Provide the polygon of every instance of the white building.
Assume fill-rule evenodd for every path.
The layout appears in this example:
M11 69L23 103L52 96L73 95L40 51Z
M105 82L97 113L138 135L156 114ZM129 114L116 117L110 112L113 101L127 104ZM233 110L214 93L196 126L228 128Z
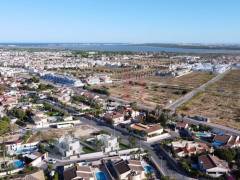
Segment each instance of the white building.
M94 76L86 78L86 80L87 84L91 85L100 84L100 78L96 76Z
M104 145L104 147L103 151L107 153L110 152L116 151L119 150L119 145L117 137L106 135L108 134L101 134L97 136L97 140L101 141Z
M26 143L20 142L22 141L19 141L15 142L9 143L5 145L7 153L7 154L11 155L28 154L34 152L38 150L38 146L39 142Z
M55 145L56 148L59 153L64 157L78 156L83 152L82 149L82 145L81 147L79 140L77 139L72 138L74 137L68 136L64 136L66 137L61 137Z
M35 127L38 128L44 128L49 127L48 116L42 112L38 112L34 115L36 116L33 116L33 120L35 124Z

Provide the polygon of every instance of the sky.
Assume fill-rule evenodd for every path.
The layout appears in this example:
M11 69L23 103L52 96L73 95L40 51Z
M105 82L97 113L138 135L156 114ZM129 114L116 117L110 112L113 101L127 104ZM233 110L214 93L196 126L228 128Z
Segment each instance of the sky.
M88 42L131 43L235 43L240 44L240 0L37 0L0 0L0 42L61 42L84 43Z

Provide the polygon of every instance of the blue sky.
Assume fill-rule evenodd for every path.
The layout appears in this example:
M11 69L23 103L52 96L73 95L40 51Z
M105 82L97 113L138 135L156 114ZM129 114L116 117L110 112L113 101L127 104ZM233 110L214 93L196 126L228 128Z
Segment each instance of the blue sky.
M199 43L240 43L240 0L0 0L0 42L127 42L134 43L153 42L164 43L168 42Z

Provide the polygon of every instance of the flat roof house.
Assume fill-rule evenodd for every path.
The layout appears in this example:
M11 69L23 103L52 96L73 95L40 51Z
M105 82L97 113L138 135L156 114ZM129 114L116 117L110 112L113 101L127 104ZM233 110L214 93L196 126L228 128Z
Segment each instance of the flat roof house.
M79 156L82 152L82 147L78 139L76 139L70 136L65 136L67 137L62 136L64 137L61 137L55 145L56 150L64 157Z
M94 180L94 177L92 169L88 166L81 166L77 165L76 173L76 177L72 179L75 180L75 179L78 180L76 179L80 180L78 179L87 180Z

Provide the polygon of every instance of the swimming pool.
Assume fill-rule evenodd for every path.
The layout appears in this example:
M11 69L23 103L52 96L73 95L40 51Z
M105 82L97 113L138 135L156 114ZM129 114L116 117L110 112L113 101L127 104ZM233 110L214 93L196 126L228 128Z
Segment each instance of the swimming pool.
M96 173L96 176L97 180L107 180L107 178L104 172L100 171Z
M195 136L200 137L211 137L211 133L207 133L199 132L195 134L197 135Z
M20 160L17 160L13 161L13 166L16 168L23 168L24 166L24 162Z
M153 168L149 165L145 165L147 166L144 166L144 169L145 173L149 174L154 172Z

